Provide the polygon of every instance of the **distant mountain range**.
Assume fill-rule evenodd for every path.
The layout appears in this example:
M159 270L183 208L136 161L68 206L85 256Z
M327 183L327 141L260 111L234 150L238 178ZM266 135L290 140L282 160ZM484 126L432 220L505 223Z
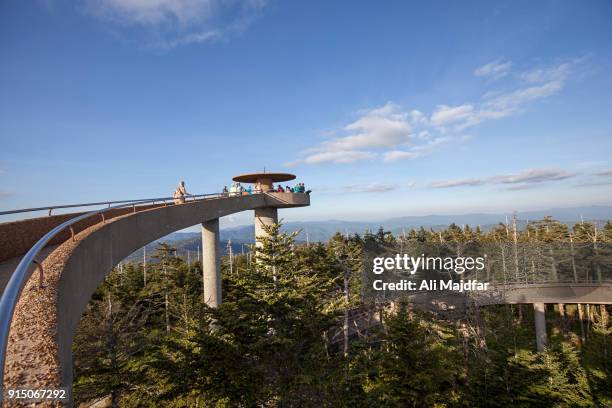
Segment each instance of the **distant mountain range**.
M324 242L337 232L352 234L357 233L362 234L369 230L376 231L380 227L395 234L400 234L405 230L422 227L436 230L445 228L452 223L474 227L479 226L485 231L499 223L505 223L507 219L511 219L512 214L494 213L470 213L472 214L408 216L369 221L347 221L337 220L298 222L288 222L284 224L282 230L291 231L301 230L297 240L315 242ZM520 229L529 221L540 220L546 216L550 216L564 223L572 224L582 221L594 221L601 225L612 218L612 206L590 206L588 207L559 208L537 211L517 212L518 225ZM220 234L222 248L227 248L227 242L231 240L233 252L247 251L246 245L254 242L254 225L247 225L223 229ZM156 242L167 242L176 247L185 259L188 250L196 258L201 236L199 232L175 232L161 239ZM142 249L131 255L128 259L142 259ZM147 253L152 254L158 243L147 244Z

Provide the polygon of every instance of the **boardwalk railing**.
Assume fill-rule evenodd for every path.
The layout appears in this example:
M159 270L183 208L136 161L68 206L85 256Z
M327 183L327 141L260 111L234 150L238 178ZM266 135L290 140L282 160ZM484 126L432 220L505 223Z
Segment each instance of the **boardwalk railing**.
M55 205L32 208L20 209L4 211L0 211L0 215L6 215L30 212L43 211L48 211L48 215L51 216L53 210L58 209L76 208L83 207L107 205L109 207L116 204L123 204L146 203L153 204L157 202L163 203L169 200L174 200L174 197L164 197L166 198L146 199L112 201L107 201L87 203L60 205ZM219 194L186 195L185 197L186 201L194 200Z
M7 346L10 327L14 311L18 300L24 287L32 273L30 266L37 262L37 257L41 250L57 235L67 228L71 229L75 223L96 215L101 215L101 222L105 222L104 214L108 211L131 207L136 213L139 206L158 203L167 205L169 200L174 204L175 197L165 197L148 199L116 201L43 207L0 212L0 215L20 213L33 211L48 210L59 208L69 208L102 205L107 205L107 208L100 209L84 213L68 220L52 229L36 242L29 251L25 254L12 274L0 300L0 390L3 385ZM187 202L226 197L222 194L214 193L210 194L190 195L184 197Z

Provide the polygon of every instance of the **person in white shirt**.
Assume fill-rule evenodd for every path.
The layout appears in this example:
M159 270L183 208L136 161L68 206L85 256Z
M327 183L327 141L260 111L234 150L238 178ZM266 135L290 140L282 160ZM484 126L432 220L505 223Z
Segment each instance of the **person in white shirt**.
M185 203L185 197L189 194L186 189L185 182L181 180L175 191L173 195L175 205L176 204L181 204Z

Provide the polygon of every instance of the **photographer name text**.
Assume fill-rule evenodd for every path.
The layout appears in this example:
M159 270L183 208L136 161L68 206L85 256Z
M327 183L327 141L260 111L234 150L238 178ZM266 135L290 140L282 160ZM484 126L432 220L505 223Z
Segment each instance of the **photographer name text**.
M480 257L431 257L423 255L415 257L404 254L398 254L392 257L377 257L373 259L372 271L376 276L388 271L396 273L405 273L413 275L420 271L433 270L447 272L453 272L458 275L473 271L482 271L485 267L487 255ZM402 279L395 282L386 282L382 279L375 279L372 284L375 291L455 291L459 292L472 291L485 291L489 289L489 282L481 282L476 279L462 279L457 281L450 279L445 280L439 279L426 279L419 282L407 279Z

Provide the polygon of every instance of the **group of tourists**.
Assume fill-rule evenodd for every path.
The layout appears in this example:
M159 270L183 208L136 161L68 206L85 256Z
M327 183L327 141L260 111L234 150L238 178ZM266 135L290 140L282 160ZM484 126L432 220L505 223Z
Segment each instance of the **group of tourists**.
M262 185L258 182L254 185L254 189L251 186L243 187L240 182L233 182L230 188L224 186L222 193L223 196L231 196L229 197L263 193ZM271 189L264 191L267 192L280 192L299 193L310 194L311 190L306 190L304 183L298 183L293 187L286 185L283 189L283 186L279 184L276 188L272 185ZM180 181L173 194L174 204L184 204L187 196L192 195L186 191L185 181Z
M301 193L310 194L311 190L306 190L304 183L298 183L293 187L286 185L283 189L283 186L279 184L276 188L274 186L270 189L263 191L262 186L259 182L256 183L253 189L250 185L247 187L242 186L240 182L233 182L229 189L225 185L221 193L225 196L231 196L229 197L256 194L267 192L280 192Z
M290 185L286 185L283 189L282 185L278 185L278 187L273 191L280 192L301 193L305 193L309 194L310 190L306 191L305 188L304 183L298 183L293 187L288 186Z
M234 182L229 189L225 185L221 193L225 196L232 196L247 195L255 193L259 193L262 191L257 191L250 186L246 188L242 186L240 182Z

